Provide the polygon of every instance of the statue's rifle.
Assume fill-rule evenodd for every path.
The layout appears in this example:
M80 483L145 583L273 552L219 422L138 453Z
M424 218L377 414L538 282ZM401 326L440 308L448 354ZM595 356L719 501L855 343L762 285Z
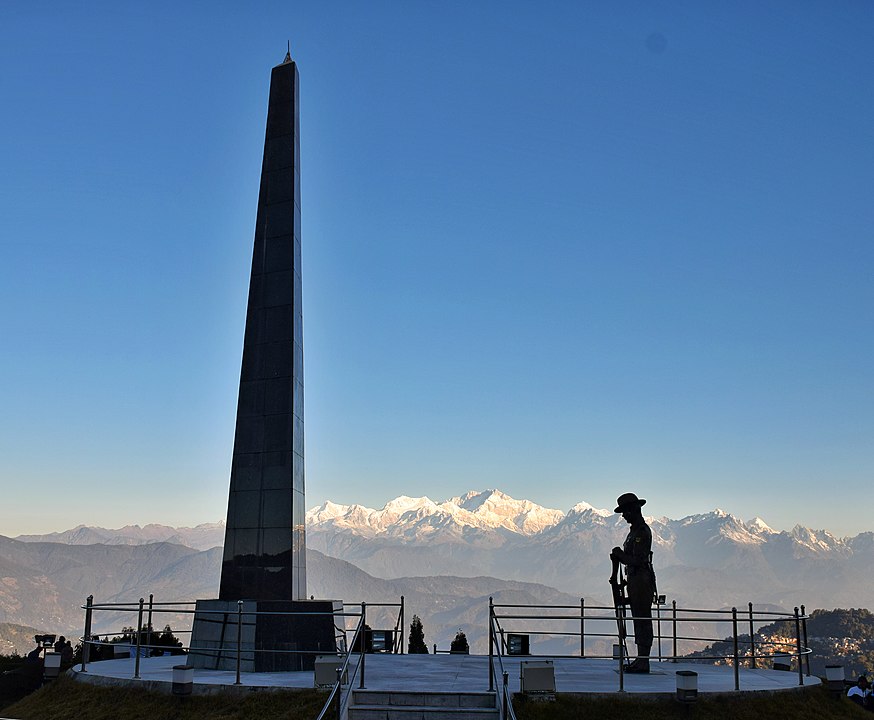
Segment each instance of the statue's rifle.
M628 658L626 619L626 608L628 601L625 594L626 582L619 560L616 558L611 558L612 562L612 571L609 582L611 586L612 592L619 639L624 653L623 659L626 663Z

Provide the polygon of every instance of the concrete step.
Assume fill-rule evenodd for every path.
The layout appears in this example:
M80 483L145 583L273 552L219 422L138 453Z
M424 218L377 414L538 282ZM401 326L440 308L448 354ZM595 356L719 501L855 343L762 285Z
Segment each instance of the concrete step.
M421 706L385 706L355 705L349 707L347 713L348 720L497 720L498 712L496 708L480 708Z
M354 690L348 712L348 720L497 720L498 714L495 704L495 693L409 692Z
M449 708L496 708L496 696L494 692L450 692L353 690L351 705L410 706Z

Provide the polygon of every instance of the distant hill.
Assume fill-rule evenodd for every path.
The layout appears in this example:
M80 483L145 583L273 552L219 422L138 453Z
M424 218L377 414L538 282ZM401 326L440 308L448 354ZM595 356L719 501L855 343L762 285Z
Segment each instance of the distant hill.
M874 615L866 609L843 609L825 610L819 609L811 612L807 624L808 645L811 649L810 668L812 673L821 676L825 674L825 666L831 664L843 665L847 679L874 672ZM768 653L770 648L785 648L795 642L794 623L775 622L763 626L756 631L754 637L757 655ZM733 640L729 638L717 642L698 652L692 653L688 657L715 655L731 656L733 650ZM740 655L749 658L749 633L739 636Z
M44 634L47 630L40 630L33 627L10 623L0 622L0 655L10 655L14 653L23 656L35 647L34 640L34 635L39 634Z
M182 527L176 528L159 524L131 525L116 529L111 529L81 525L69 530L41 535L20 535L14 539L24 542L48 542L75 545L107 544L112 545L137 545L162 542L183 545L200 551L223 545L224 541L225 526L224 522L202 524L192 527Z
M221 563L221 548L200 551L166 543L139 545L67 545L56 543L27 543L0 537L0 620L39 627L41 632L63 633L77 638L82 632L84 614L80 607L92 592L96 603L133 602L152 593L156 602L217 597ZM309 592L315 596L357 602L398 602L401 595L406 595L406 625L416 613L422 618L429 647L436 643L445 650L459 628L464 628L475 651L488 651L485 633L489 595L495 596L495 602L569 604L580 600L538 584L489 578L425 577L388 580L374 578L353 565L312 550L307 553ZM94 631L114 631L136 622L133 614L97 612L94 618ZM398 611L369 609L368 624L377 629L393 629ZM157 615L154 625L170 624L175 629L184 629L190 625L190 615ZM559 641L548 648L565 646Z
M0 621L43 628L48 632L81 634L84 615L80 607L91 593L97 602L134 601L153 592L159 599L188 600L215 595L222 548L202 551L167 543L153 543L145 545L68 545L56 543L23 542L0 536ZM130 623L130 617L118 618L118 626Z

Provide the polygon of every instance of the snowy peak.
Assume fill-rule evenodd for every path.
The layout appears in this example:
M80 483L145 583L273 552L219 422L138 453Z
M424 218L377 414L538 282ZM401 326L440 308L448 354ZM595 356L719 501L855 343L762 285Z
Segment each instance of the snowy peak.
M767 525L763 519L757 516L746 523L747 528L754 534L767 535L778 533Z
M473 515L475 524L492 528L502 527L526 535L534 534L554 525L564 518L564 513L558 510L545 508L528 500L517 500L496 489L480 492L472 491L459 498L453 498L446 504L453 504L460 510L467 511Z
M460 531L467 527L488 530L503 529L515 534L533 535L553 526L565 517L560 510L545 508L528 500L517 500L496 489L482 491L471 491L462 496L449 499L438 504L426 497L414 498L402 496L390 501L380 510L372 510L359 505L347 506L326 503L320 507L311 509L307 514L307 523L316 526L330 526L366 535L385 533L396 535L409 535L412 525L417 529L416 535L427 535L436 528L455 528Z
M797 524L788 534L788 535L798 547L814 555L826 555L835 551L844 552L848 552L848 545L829 532L824 530L813 530Z

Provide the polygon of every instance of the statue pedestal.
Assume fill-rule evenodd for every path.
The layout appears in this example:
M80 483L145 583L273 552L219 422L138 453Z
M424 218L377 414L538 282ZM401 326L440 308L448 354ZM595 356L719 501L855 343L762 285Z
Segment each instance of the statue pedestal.
M316 654L331 654L338 652L338 639L343 638L344 617L334 615L343 611L342 601L333 600L267 601L243 600L242 615L238 615L238 602L224 600L197 600L190 646L189 664L196 668L219 670L236 670L239 631L240 666L241 672L271 672L313 670ZM266 613L309 613L293 615L269 614Z

